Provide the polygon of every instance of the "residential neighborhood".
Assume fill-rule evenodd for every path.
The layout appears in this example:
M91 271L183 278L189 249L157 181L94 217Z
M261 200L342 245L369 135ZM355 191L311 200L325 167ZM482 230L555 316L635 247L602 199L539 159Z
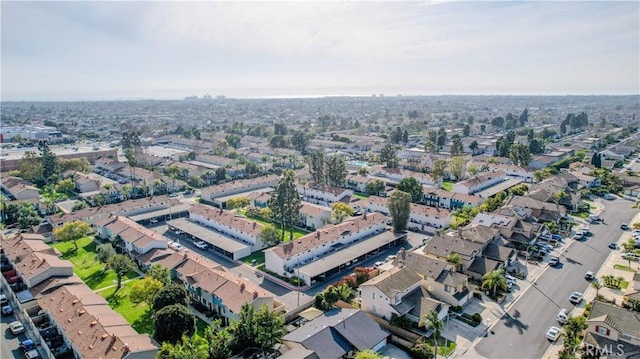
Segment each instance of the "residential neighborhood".
M640 138L634 109L618 105L637 102L637 96L602 97L575 98L570 107L563 98L414 98L313 100L301 105L285 100L192 99L148 104L146 112L119 102L95 107L91 120L80 114L76 103L3 103L2 162L2 325L19 346L30 339L38 356L50 358L169 358L165 352L201 341L213 358L356 358L366 351L388 358L569 357L580 351L582 357L617 355L605 350L621 348L625 358L639 354L640 228ZM214 119L204 122L175 117L191 109ZM141 118L137 124L112 120L111 110ZM60 118L62 113L75 114L73 128ZM544 100L558 105L545 111L539 104ZM314 105L332 110L318 117ZM248 325L257 335L241 332ZM280 114L296 114L284 120Z

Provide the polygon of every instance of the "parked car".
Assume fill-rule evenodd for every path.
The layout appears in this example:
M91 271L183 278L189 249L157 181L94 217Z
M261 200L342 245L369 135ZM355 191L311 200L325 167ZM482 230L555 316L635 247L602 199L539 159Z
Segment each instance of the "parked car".
M584 276L585 280L589 281L593 281L595 278L595 277L592 271L587 271Z
M569 300L571 303L578 305L577 304L581 303L581 302L583 298L583 294L580 292L573 292L570 297Z
M14 321L9 324L9 328L11 332L13 335L17 335L21 334L25 332L25 329L22 323L18 321Z
M14 312L13 308L9 305L5 305L7 306L3 306L1 310L3 316L9 316L13 314Z
M511 283L512 285L517 283L517 278L514 277L508 274L504 274L505 278L508 284Z
M636 262L640 261L640 256L634 253L625 253L623 254L622 255L622 259L627 260L635 261Z
M564 309L559 310L561 311L557 314L556 318L557 322L561 324L561 325L566 324L569 318L569 314L568 310Z
M384 264L383 262L377 261L379 262L375 262L374 267L374 268L378 268Z
M557 234L553 234L551 235L552 239L553 239L557 241L562 241L563 239L563 237L561 235Z
M4 305L8 304L8 297L7 299L6 295L2 294L0 296L0 305Z
M613 249L617 249L618 247L617 243L613 242L611 242L608 244L608 248Z
M620 227L623 230L628 230L629 228L628 224L626 223L622 223Z
M583 238L583 233L581 232L576 232L573 237L574 240L579 240Z
M559 338L561 330L557 327L555 326L553 326L549 328L546 334L546 338L551 341L554 342Z
M31 350L36 349L36 344L30 339L28 339L20 343L21 348L26 352L30 351Z
M204 249L203 250L208 248L208 244L206 242L202 241L199 241L195 243L195 246L200 249Z
M558 266L560 262L558 257L551 257L549 261L549 265L553 267Z

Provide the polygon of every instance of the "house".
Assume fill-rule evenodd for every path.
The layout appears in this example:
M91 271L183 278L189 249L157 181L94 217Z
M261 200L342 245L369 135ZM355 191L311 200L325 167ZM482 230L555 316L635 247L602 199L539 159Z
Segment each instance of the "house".
M5 255L9 261L13 266L15 273L14 277L19 277L27 286L27 288L31 288L50 278L57 277L69 277L73 275L73 266L71 262L59 258L60 253L46 244L42 235L21 233L10 238L3 238L2 243L2 247ZM3 281L10 279L3 276Z
M529 168L508 163L493 162L482 162L475 160L467 164L467 168L475 167L482 172L488 171L493 172L499 171L504 173L508 177L514 178L518 178L522 179L524 183L533 183L534 177L534 171Z
M346 188L350 189L357 192L363 193L367 193L366 184L373 180L366 176L362 176L358 174L354 174L347 177L346 182Z
M237 276L233 273L216 268L210 268L202 263L190 258L174 268L175 276L183 285L192 299L200 303L216 314L223 318L223 325L228 325L232 322L238 320L242 305L248 303L253 306L256 311L262 306L267 305L271 311L275 308L274 295L251 282Z
M77 190L82 193L97 191L100 189L100 182L90 177L86 174L79 172L71 171L67 171L63 174L65 177L69 177L73 180Z
M39 199L39 190L29 182L22 179L23 178L8 176L4 176L0 182L0 188L8 194L11 199L18 200Z
M96 222L97 233L103 238L107 238L111 241L117 241L121 240L127 253L131 254L134 258L139 255L144 254L153 249L164 249L168 248L168 239L156 232L145 227L126 217L112 215Z
M410 230L419 231L425 231L434 232L430 228L439 229L449 227L451 220L451 211L444 208L433 207L412 203L410 205L410 217L408 227ZM388 216L390 215L387 203L389 199L375 196L369 196L366 208L368 212L378 212Z
M295 186L298 192L304 201L329 207L333 204L340 201L344 201L348 202L353 194L353 190L324 185L303 184L299 183Z
M428 206L443 208L451 210L459 209L468 206L474 207L482 204L486 199L476 195L470 195L461 193L449 192L443 189L424 186L423 189L423 195L424 201Z
M556 203L564 206L573 211L577 210L578 205L581 199L580 194L575 192L569 185L566 179L559 176L554 176L533 185L527 194L527 197L535 199L543 202Z
M599 350L598 354L601 356L611 356L624 355L635 352L637 353L640 349L640 317L635 312L606 303L598 301L594 301L587 323L588 324L587 333L585 337L585 351L594 351Z
M218 198L232 195L240 193L273 187L278 183L279 176L273 175L269 175L250 179L236 180L212 186L205 187L201 189L201 195L204 200L210 201L214 201Z
M469 301L472 295L468 285L468 279L467 275L455 271L455 267L446 261L424 253L414 252L407 252L398 256L394 261L394 266L399 266L401 263L414 272L424 281L423 285L430 294L437 300L452 306L463 306Z
M247 195L247 197L250 201L250 203L251 207L258 208L267 208L268 206L268 201L271 197L271 195L267 192L259 192L255 191L257 192L252 192Z
M314 230L320 229L331 222L331 216L332 214L330 209L326 207L314 204L303 202L300 208L300 219L298 223L299 226Z
M517 212L504 212L506 214L495 213L478 213L471 223L471 225L477 225L497 229L502 237L512 242L516 248L529 246L535 243L539 233L543 228L541 224L531 222L526 220L526 213ZM510 213L513 215L505 215Z
M77 358L131 359L146 358L155 358L161 346L147 334L138 334L122 316L111 309L106 299L95 293L84 284L71 284L54 288L37 298L37 306L28 310L28 325L37 336L34 341L43 343L42 350L50 351L41 336L35 323L43 321L45 316L49 319L51 324L56 326L65 344L72 349Z
M262 226L256 222L235 214L234 212L224 210L209 206L199 204L189 209L189 217L190 221L213 229L234 239L251 246L252 252L264 248L265 244L259 238Z
M585 174L585 173L579 170L575 170L570 172L562 174L562 176L567 182L569 186L576 190L587 188L587 189L601 186L601 182L599 178Z
M481 191L494 185L506 180L506 176L504 172L500 171L495 172L488 172L480 173L470 178L460 182L456 183L453 187L453 192L470 195Z
M444 319L448 312L449 305L434 298L422 284L421 277L407 267L396 267L381 273L377 276L360 285L359 296L362 310L387 320L391 319L394 315L400 317L404 316L413 322L417 322L431 310L436 310L440 319Z
M112 159L105 157L96 160L94 165L96 169L107 172L114 173L118 171L123 168L127 167L127 164L124 162L120 162L116 159Z
M385 232L387 218L378 212L354 218L336 225L328 225L319 230L308 234L296 240L280 244L265 250L265 268L277 274L284 276L292 276L295 268L317 260L324 256L370 236ZM312 278L307 278L309 285ZM297 273L302 277L305 273Z
M534 155L536 156L532 156L532 158L527 167L537 170L547 167L548 167L557 161L558 161L558 158L554 156L542 155Z
M558 204L546 202L523 196L510 196L503 205L503 207L513 207L515 210L524 209L531 211L531 215L537 220L541 222L558 222L566 213L566 208Z
M418 182L424 185L431 186L439 186L442 184L442 180L435 181L429 174L424 173L405 170L397 168L388 168L384 166L379 165L371 168L372 176L386 178L388 183L397 184L403 179L407 177L411 177L415 178Z
M335 308L308 322L301 327L284 336L283 341L286 346L294 350L304 349L315 352L316 356L321 359L328 359L351 358L358 352L366 350L379 351L387 345L390 334L386 331L363 311L358 309Z

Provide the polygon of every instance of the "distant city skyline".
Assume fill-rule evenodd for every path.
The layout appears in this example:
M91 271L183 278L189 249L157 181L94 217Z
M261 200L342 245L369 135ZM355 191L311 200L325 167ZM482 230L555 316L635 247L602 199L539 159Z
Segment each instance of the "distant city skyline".
M397 95L623 95L640 93L640 1L567 2L456 2L442 1L406 2L12 2L0 3L2 13L1 100L53 100L180 99L187 96L220 95L243 98Z

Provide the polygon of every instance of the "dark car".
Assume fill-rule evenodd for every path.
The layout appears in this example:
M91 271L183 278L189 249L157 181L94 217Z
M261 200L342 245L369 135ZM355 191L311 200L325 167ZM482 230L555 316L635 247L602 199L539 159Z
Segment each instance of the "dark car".
M56 348L62 346L64 343L64 339L62 335L58 335L54 337L45 341L48 347L51 348Z
M617 249L618 247L617 243L613 242L611 242L608 244L608 248L613 249Z
M50 327L46 329L41 329L39 330L41 335L44 339L49 339L55 337L59 334L56 327Z
M28 339L20 343L21 348L26 352L36 349L36 345L35 344L31 339Z
M3 306L1 310L3 316L8 316L13 314L14 312L14 311L10 305L6 305L8 306Z
M628 230L629 228L628 224L624 223L622 223L620 227L623 230Z
M588 271L585 274L585 279L588 281L593 281L595 277L593 273L594 272Z

